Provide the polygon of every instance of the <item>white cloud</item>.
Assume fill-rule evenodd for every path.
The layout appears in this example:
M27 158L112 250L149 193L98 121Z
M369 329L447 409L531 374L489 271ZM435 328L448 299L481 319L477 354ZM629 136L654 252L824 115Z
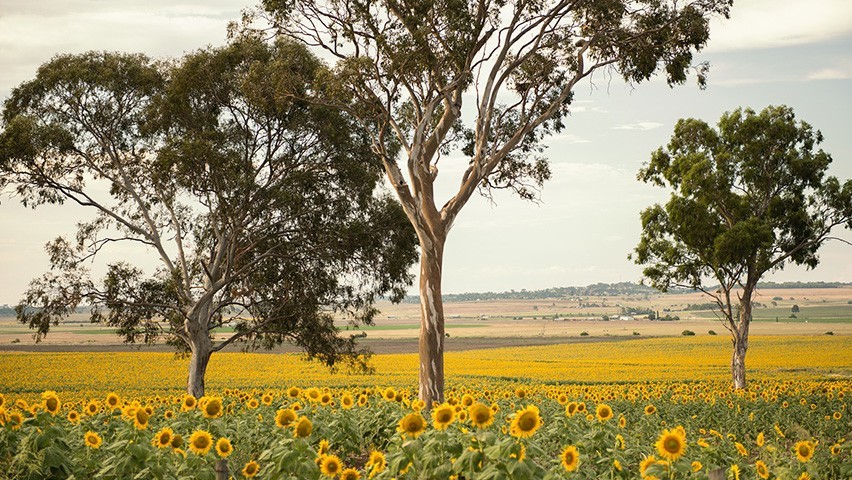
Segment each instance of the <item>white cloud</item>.
M813 43L852 33L852 3L848 0L752 0L735 2L732 8L730 20L716 19L711 22L710 37L707 52L715 52L779 47Z
M643 121L627 124L620 124L611 128L621 130L630 130L647 131L651 130L656 129L663 126L663 124L656 122Z
M548 138L547 141L549 143L556 143L575 144L590 143L590 140L580 137L580 136L568 133L561 133Z
M848 65L841 67L827 67L813 72L807 76L807 80L839 80L852 78L852 65Z

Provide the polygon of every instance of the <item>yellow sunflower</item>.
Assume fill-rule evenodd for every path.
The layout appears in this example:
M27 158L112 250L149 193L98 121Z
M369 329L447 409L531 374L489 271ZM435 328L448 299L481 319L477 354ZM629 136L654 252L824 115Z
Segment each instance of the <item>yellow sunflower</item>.
M479 428L486 428L492 424L494 420L494 413L492 409L485 405L477 402L468 409L469 418L474 425Z
M78 412L74 410L70 410L66 417L70 422L75 424L80 420L80 416ZM4 423L3 422L1 418L0 420L0 424ZM2 412L2 409L0 409L0 412Z
M830 453L834 456L838 455L840 453L841 449L841 448L840 444L836 443L830 446Z
M192 395L187 394L183 397L182 402L182 408L181 406L182 411L187 411L191 410L195 408L197 404L196 398Z
M604 404L599 404L596 408L596 418L600 421L607 421L614 416L612 409L608 405Z
M432 412L433 426L438 430L444 430L455 420L455 410L451 405L444 403L433 409Z
M678 429L674 429L670 430L664 430L658 439L655 445L658 453L663 457L671 461L675 461L683 455L687 446L685 438Z
M335 477L341 473L342 467L340 458L334 455L324 455L320 465L320 469L323 475L330 477Z
M218 397L210 397L206 398L204 402L199 402L202 410L202 412L205 418L217 418L223 415L223 410L222 399Z
M520 438L527 438L532 436L542 425L542 421L539 410L535 405L530 405L524 409L516 412L514 417L511 422L510 429L510 435Z
M565 470L569 472L572 472L576 470L579 464L579 452L574 445L565 447L560 455L561 463Z
M640 468L640 476L645 477L646 470L652 465L653 465L658 461L653 455L647 457L641 461L639 466Z
M245 465L241 472L245 478L252 478L258 473L259 469L259 465L256 461L252 460L245 464Z
M369 401L367 396L363 394L362 394L358 396L358 400L357 402L358 406L363 407L367 405Z
M351 409L354 405L354 400L352 396L348 393L347 393L342 396L340 401L341 403L342 408L347 409Z
M321 456L322 455L328 454L330 450L330 444L327 440L323 439L319 442L317 449L317 454Z
M369 471L371 477L381 472L385 469L387 465L386 458L383 453L379 451L373 450L370 454L368 461L365 466L365 470Z
M87 431L84 436L84 441L86 446L93 449L99 449L102 443L102 440L98 433L91 431Z
M426 427L426 420L420 413L414 412L403 417L400 421L398 425L397 431L401 433L405 436L409 436L415 438L424 432Z
M279 409L276 414L275 421L276 425L281 428L284 428L291 425L297 418L296 412L291 409Z
M171 443L174 437L174 433L172 429L168 427L163 427L160 431L156 433L152 440L152 445L158 448L164 449L171 447Z
M385 400L390 401L394 401L396 397L396 393L394 389L392 387L388 387L382 392L382 396Z
M318 403L320 400L322 394L319 389L315 387L311 387L306 390L306 398L313 403Z
M170 444L171 448L172 448L176 450L181 449L184 445L183 437L179 434L175 434L172 438Z
M290 398L298 398L301 392L299 388L294 386L288 389L287 393Z
M748 452L744 445L739 442L735 442L735 447L740 455L744 457L748 456Z
M207 454L213 445L212 437L209 432L202 430L196 430L191 436L189 440L189 450L200 456L203 456Z
M361 476L359 472L352 468L347 468L341 472L340 480L360 480Z
M813 443L809 441L800 441L795 444L795 450L796 456L799 461L803 463L808 462L813 456L815 447Z
M759 433L756 438L756 444L758 447L762 447L765 443L765 437L763 432L759 432Z
M233 447L229 439L224 437L220 437L217 441L215 445L215 449L218 456L223 459L228 457L233 451Z
M310 420L306 417L302 416L297 419L293 424L293 435L298 438L302 438L307 437L312 433L313 426Z
M94 415L98 413L100 409L100 403L95 400L90 400L87 404L83 410L85 414L90 416Z
M323 393L320 399L320 403L324 406L327 406L331 404L333 399L332 395L329 393Z
M46 391L41 394L43 401L43 408L53 416L57 415L61 408L61 404L57 394L55 391Z
M11 426L12 430L18 430L21 428L23 421L23 416L18 412L13 412L8 415L8 424Z
M475 398L472 395L468 394L464 394L461 399L461 405L465 408L469 408L475 402Z
M622 415L620 415L618 422L619 427L621 428L625 428L627 423L626 418Z
M577 414L577 403L575 402L570 402L566 405L565 410L565 412L568 417L573 416L576 412Z
M693 472L697 472L701 470L703 467L703 465L698 461L693 461L691 464L691 468Z
M149 419L149 415L145 409L137 409L133 418L134 427L139 430L143 430L147 429Z
M654 405L650 404L644 408L644 411L645 415L651 415L655 413L656 412L656 408Z
M730 467L730 471L732 475L734 480L740 480L740 469L738 465L734 464Z
M261 402L265 405L268 406L272 404L273 398L272 394L268 393L267 393L262 396Z
M755 464L756 471L758 476L763 479L768 479L770 474L768 469L765 463L761 460L757 460Z

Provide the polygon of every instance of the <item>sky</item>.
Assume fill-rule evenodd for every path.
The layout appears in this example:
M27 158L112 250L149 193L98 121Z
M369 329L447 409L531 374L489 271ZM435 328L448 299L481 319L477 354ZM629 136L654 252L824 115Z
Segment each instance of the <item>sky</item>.
M476 196L465 206L448 237L444 262L443 289L445 293L519 290L641 280L641 267L626 259L640 238L640 211L667 198L665 190L636 181L636 174L654 150L668 142L677 119L691 117L715 124L723 113L745 106L758 111L769 105L787 104L802 119L824 134L823 149L835 159L828 173L844 180L852 175L852 4L849 0L736 0L730 20L713 19L709 44L695 59L711 63L708 89L700 91L694 81L670 89L661 78L637 85L625 85L620 79L597 75L575 89L575 101L564 132L550 139L547 154L554 177L542 187L540 203L531 203L500 192L492 202ZM14 87L34 76L38 66L57 54L100 50L142 52L154 57L176 57L204 46L225 44L226 24L257 2L249 0L0 0L0 99L6 99ZM23 208L14 197L0 196L0 304L16 304L30 281L49 267L43 244L60 235L74 235L76 222L90 218L92 213L75 206ZM852 281L852 246L832 241L821 249L821 264L813 271L790 266L763 279L778 281ZM436 195L445 200L457 186L467 160L449 157L441 160ZM129 258L143 265L155 265L154 252L132 252L116 248L103 260ZM836 230L836 236L852 242L850 231Z

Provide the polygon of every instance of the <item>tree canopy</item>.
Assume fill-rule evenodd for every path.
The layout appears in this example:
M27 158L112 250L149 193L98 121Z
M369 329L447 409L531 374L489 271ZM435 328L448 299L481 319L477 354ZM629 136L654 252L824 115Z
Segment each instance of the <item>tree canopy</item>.
M752 295L761 277L767 272L783 269L785 265L794 264L815 268L819 262L818 250L830 237L832 229L839 226L852 227L852 179L842 183L826 173L833 158L818 147L824 137L805 122L798 121L789 106L768 107L759 113L743 108L722 115L717 130L697 118L680 120L666 149L661 148L654 152L649 163L639 172L639 179L670 190L672 198L664 205L654 205L641 213L643 233L635 252L635 262L645 265L644 276L653 286L664 291L673 286L700 289L715 300L726 327L732 333L736 350L744 357L751 315ZM712 292L706 288L708 281L719 289ZM745 382L743 365L741 382L734 381L741 388Z
M18 309L19 319L34 328L38 337L79 304L91 305L93 321L107 322L128 342L153 342L161 337L192 354L188 391L202 395L204 373L210 354L237 340L249 347L270 347L289 340L330 366L344 359L363 366L363 358L353 339L340 337L334 323L335 317L355 323L373 321L375 300L383 294L399 301L412 278L407 269L416 259L416 237L398 203L380 192L381 164L370 151L370 142L345 112L322 106L321 93L312 88L321 63L302 46L284 40L270 44L243 39L225 47L195 52L175 63L155 62L141 55L96 52L58 56L40 68L35 79L20 85L5 103L0 148L0 169L25 206L72 201L93 209L97 217L78 225L76 239L58 238L47 246L52 270L32 282ZM159 260L159 269L150 273L129 261L112 263L103 279L92 279L87 265L113 243L137 243ZM227 326L234 332L215 339L214 332Z
M444 248L447 236L462 208L477 191L489 197L494 190L506 189L525 199L536 199L541 186L552 175L544 152L544 139L564 128L576 85L596 74L618 76L629 82L641 82L662 71L670 85L683 83L694 69L703 85L707 65L693 63L693 53L705 45L709 37L709 19L716 15L727 16L732 0L563 1L443 0L328 0L263 0L260 14L246 16L242 35L261 36L267 31L257 19L264 16L275 35L295 39L335 60L333 80L327 88L340 93L337 106L357 118L418 236L421 251L420 292L422 311L420 350L421 364L420 395L427 405L443 400L443 351L444 321L441 287ZM447 199L436 198L434 185L442 167L451 161L464 162L458 190Z

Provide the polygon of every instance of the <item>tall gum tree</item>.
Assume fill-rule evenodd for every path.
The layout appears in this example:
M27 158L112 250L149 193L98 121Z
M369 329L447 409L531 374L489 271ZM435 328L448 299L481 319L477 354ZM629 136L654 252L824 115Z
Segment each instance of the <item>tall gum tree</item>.
M2 179L26 205L73 202L97 212L95 220L78 224L76 239L59 238L47 245L52 271L33 281L17 309L19 319L35 330L37 339L48 333L50 326L82 304L92 306L92 320L108 323L128 342L153 342L162 337L190 355L187 392L196 396L204 395L206 370L212 354L237 341L250 349L292 342L331 367L341 361L365 368L366 358L353 339L340 337L334 319L371 323L374 299L386 294L399 301L413 278L408 269L417 258L416 237L397 201L376 193L383 177L381 165L370 151L370 143L344 112L293 98L308 97L319 63L305 48L291 42L265 43L239 40L223 48L196 52L174 63L157 63L139 55L103 53L58 56L39 68L36 78L17 87L5 104L0 144ZM111 263L103 280L93 280L88 266L116 243L139 244L160 263L156 272L148 273L126 261ZM233 327L233 334L213 335L224 327Z
M667 149L659 148L639 174L639 179L671 190L671 198L664 206L656 204L641 213L643 233L635 252L636 263L646 265L644 276L655 287L664 291L671 287L686 287L700 290L715 300L720 318L732 337L733 350L731 362L733 386L738 389L746 387L745 363L754 297L758 282L765 273L782 269L789 263L815 268L819 263L818 250L826 241L832 240L831 230L839 226L852 227L852 179L842 183L825 174L832 160L829 154L817 148L823 136L805 122L797 121L790 107L767 107L758 114L749 109L730 112L722 116L716 130L697 118L679 120Z
M630 82L640 82L663 70L670 84L684 83L691 68L696 68L702 83L707 65L692 65L693 53L707 44L709 18L716 15L728 17L731 0L662 0L632 1L620 0L524 1L456 0L400 1L330 0L326 1L264 0L260 13L246 15L244 25L259 25L258 16L271 24L276 35L293 38L334 59L334 88L349 96L349 102L337 105L354 115L371 138L373 151L382 161L386 175L417 234L420 245L420 294L421 308L419 397L428 404L443 401L444 379L443 349L444 319L441 290L444 248L447 236L464 205L477 190L487 195L494 189L509 189L525 199L535 198L538 189L551 173L542 155L544 138L563 129L563 119L570 111L573 87L594 73L610 71ZM444 202L434 197L439 160L452 154L468 162L456 193ZM242 34L253 35L265 29L249 27Z

